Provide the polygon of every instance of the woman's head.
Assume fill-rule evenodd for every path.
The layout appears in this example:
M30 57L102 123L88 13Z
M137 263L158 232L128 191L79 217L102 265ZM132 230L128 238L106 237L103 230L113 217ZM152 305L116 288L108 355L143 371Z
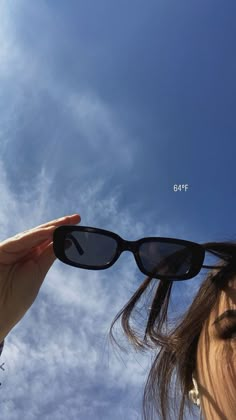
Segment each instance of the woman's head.
M192 406L189 396L189 392L193 387L192 375L196 379L200 396L200 402L203 416L205 420L216 419L230 419L235 417L236 409L236 370L236 342L225 337L225 327L233 324L233 320L226 319L212 324L226 309L236 309L236 243L231 242L202 244L206 249L218 256L221 260L218 268L208 273L190 307L177 325L166 333L163 333L163 326L167 319L167 311L173 281L160 281L153 299L143 339L130 327L129 320L138 301L153 279L147 278L125 306L116 316L111 326L110 333L110 338L122 349L113 336L112 329L115 322L122 314L122 326L128 338L134 346L142 351L149 348L159 350L150 371L145 388L143 402L143 412L145 420L155 418L154 412L158 413L161 419L165 420L170 412L170 402L175 401L171 405L175 413L168 418L176 418L176 410L179 406L179 419L183 419L185 404L192 412ZM176 385L172 381L175 377ZM236 325L236 317L233 325ZM174 390L174 401L172 394Z

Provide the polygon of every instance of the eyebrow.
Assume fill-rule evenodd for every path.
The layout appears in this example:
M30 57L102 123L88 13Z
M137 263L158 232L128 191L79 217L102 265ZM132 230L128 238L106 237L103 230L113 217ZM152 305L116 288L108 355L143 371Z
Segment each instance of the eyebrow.
M220 321L226 318L229 318L236 319L236 310L226 310L225 312L215 319L215 320L212 325L219 323Z

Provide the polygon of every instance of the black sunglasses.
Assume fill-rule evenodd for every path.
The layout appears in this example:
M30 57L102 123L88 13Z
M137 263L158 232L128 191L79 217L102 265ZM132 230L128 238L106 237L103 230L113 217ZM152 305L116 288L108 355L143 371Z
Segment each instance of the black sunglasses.
M97 270L106 269L112 266L117 260L123 251L131 251L135 258L138 267L142 273L150 277L158 279L187 280L194 277L198 274L202 267L207 268L218 268L220 267L202 265L205 257L205 248L199 244L189 241L180 239L157 237L152 237L144 238L134 241L127 241L123 239L118 235L109 231L92 227L64 225L55 229L53 237L53 247L55 255L62 262L72 266L90 270Z

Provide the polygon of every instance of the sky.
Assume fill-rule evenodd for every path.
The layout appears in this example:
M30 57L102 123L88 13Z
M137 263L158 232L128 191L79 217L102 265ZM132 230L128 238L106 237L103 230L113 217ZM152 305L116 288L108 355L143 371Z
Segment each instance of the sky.
M53 219L76 213L81 215L81 225L112 230L128 241L150 236L172 237L198 242L235 240L235 219L236 87L235 26L236 6L234 1L204 0L194 1L154 0L87 1L43 0L39 2L2 0L0 4L1 19L0 36L0 170L1 180L0 241ZM6 338L1 363L5 362L5 372L0 371L1 391L1 416L9 420L64 419L140 420L143 391L153 354L137 354L127 342L128 354L118 353L108 344L107 335L112 321L121 308L125 305L144 279L130 253L124 253L110 270L88 271L65 265L57 259L46 277L34 304ZM203 269L193 281L174 283L172 314L180 314L188 307L207 271ZM174 191L174 185L187 185L188 189ZM122 330L117 330L117 337L124 341ZM205 264L211 261L206 254Z

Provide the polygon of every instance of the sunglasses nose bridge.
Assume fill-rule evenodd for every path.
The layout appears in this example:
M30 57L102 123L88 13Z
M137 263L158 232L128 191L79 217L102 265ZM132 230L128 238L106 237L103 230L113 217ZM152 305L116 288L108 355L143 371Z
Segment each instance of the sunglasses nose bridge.
M137 252L137 241L130 241L124 240L122 241L121 250L124 251L129 251L134 254Z

